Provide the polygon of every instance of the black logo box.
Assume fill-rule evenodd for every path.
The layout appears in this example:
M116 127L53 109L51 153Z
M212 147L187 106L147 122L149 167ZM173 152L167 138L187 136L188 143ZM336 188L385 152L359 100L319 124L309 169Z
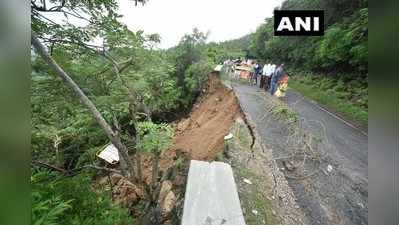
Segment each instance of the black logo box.
M275 10L274 13L274 35L277 36L323 36L324 34L324 10ZM302 29L299 31L291 31L287 30L277 31L278 26L280 23L283 17L288 17L291 23L295 30L295 17L299 17L305 20L305 17L312 17L310 18L318 17L319 19L319 30L314 32L313 27L313 22L311 26L311 31L307 31Z

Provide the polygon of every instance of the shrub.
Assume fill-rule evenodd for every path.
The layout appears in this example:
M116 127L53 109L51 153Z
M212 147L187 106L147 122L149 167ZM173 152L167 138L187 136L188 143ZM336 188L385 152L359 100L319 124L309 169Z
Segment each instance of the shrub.
M31 176L32 188L32 209L31 214L32 224L39 225L44 225L61 224L70 225L74 224L79 225L83 224L104 225L112 225L117 224L126 225L130 225L134 224L132 219L126 209L124 209L112 203L108 192L95 192L91 186L91 180L89 174L85 173L80 174L71 178L46 181L41 180L50 178L56 174L45 172L36 172Z

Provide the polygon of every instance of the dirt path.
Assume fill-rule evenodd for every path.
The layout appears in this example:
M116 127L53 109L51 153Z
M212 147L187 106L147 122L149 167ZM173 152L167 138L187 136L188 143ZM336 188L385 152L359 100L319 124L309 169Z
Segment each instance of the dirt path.
M322 225L333 224L367 224L368 209L367 204L368 191L367 186L368 182L367 163L367 136L356 130L334 117L319 109L310 102L300 96L288 92L287 101L288 105L299 113L300 118L321 122L322 127L316 124L307 127L307 132L319 137L324 126L326 141L318 148L322 156L315 174L305 179L288 179L289 184L293 190L300 205L307 215L308 224L318 224ZM234 83L234 89L244 112L248 114L256 124L256 129L265 145L272 150L274 158L284 157L288 153L284 144L289 140L283 123L272 120L265 122L264 118L268 116L266 110L268 103L267 94L256 87Z

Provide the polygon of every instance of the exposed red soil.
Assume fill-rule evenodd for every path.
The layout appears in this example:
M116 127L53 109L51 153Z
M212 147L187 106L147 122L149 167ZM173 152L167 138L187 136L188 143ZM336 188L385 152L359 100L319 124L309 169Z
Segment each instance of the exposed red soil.
M160 169L164 172L170 168L175 167L177 158L181 157L185 158L185 165L183 170L180 169L171 181L164 181L172 184L170 191L178 196L173 202L181 202L182 195L180 195L185 185L189 160L191 159L211 161L216 157L217 153L223 150L224 144L224 137L228 132L232 125L235 119L239 116L241 112L234 93L222 84L218 75L213 73L209 77L208 81L201 94L188 117L181 120L173 125L175 129L175 135L171 147L162 154L160 162ZM116 174L111 174L111 183L113 187L113 197L114 201L130 208L139 203L141 199L145 198L144 191L136 185L131 183L122 177ZM147 184L150 184L152 173L152 156L144 154L141 156L143 178ZM106 177L104 177L100 183L106 182ZM169 221L168 216L164 218Z
M234 93L222 84L218 75L213 73L209 75L209 78L206 86L202 94L193 108L188 118L181 120L176 127L176 133L173 144L166 154L167 155L178 150L188 154L191 159L210 161L214 159L217 153L223 149L224 142L223 138L227 134L235 119L240 114L239 106L236 100Z

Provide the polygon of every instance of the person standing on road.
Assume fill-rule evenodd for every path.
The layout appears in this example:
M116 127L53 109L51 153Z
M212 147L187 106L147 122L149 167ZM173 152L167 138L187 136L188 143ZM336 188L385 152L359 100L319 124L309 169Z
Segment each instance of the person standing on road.
M270 83L272 74L273 74L275 69L275 65L273 64L268 64L267 68L268 69L264 71L265 79L265 86L264 86L266 91L268 91L270 87Z
M275 95L274 94L277 89L278 83L279 81L285 73L284 69L284 65L283 63L279 65L279 66L274 72L271 78L271 84L270 91L271 95Z
M265 88L266 82L266 72L268 69L269 64L265 64L263 67L260 80L260 88Z
M250 67L250 76L249 83L251 86L255 84L256 86L256 77L255 66L256 66L254 62L253 61L250 65L249 63Z
M257 63L256 62L255 68L255 72L256 76L255 85L258 85L256 84L260 83L260 77L261 79L260 75L261 77L262 68L261 64ZM258 81L259 79L259 82Z
M267 77L269 73L271 65L270 63L266 64L265 63L262 73L262 81L261 88L265 88L266 92L268 90L268 86Z

